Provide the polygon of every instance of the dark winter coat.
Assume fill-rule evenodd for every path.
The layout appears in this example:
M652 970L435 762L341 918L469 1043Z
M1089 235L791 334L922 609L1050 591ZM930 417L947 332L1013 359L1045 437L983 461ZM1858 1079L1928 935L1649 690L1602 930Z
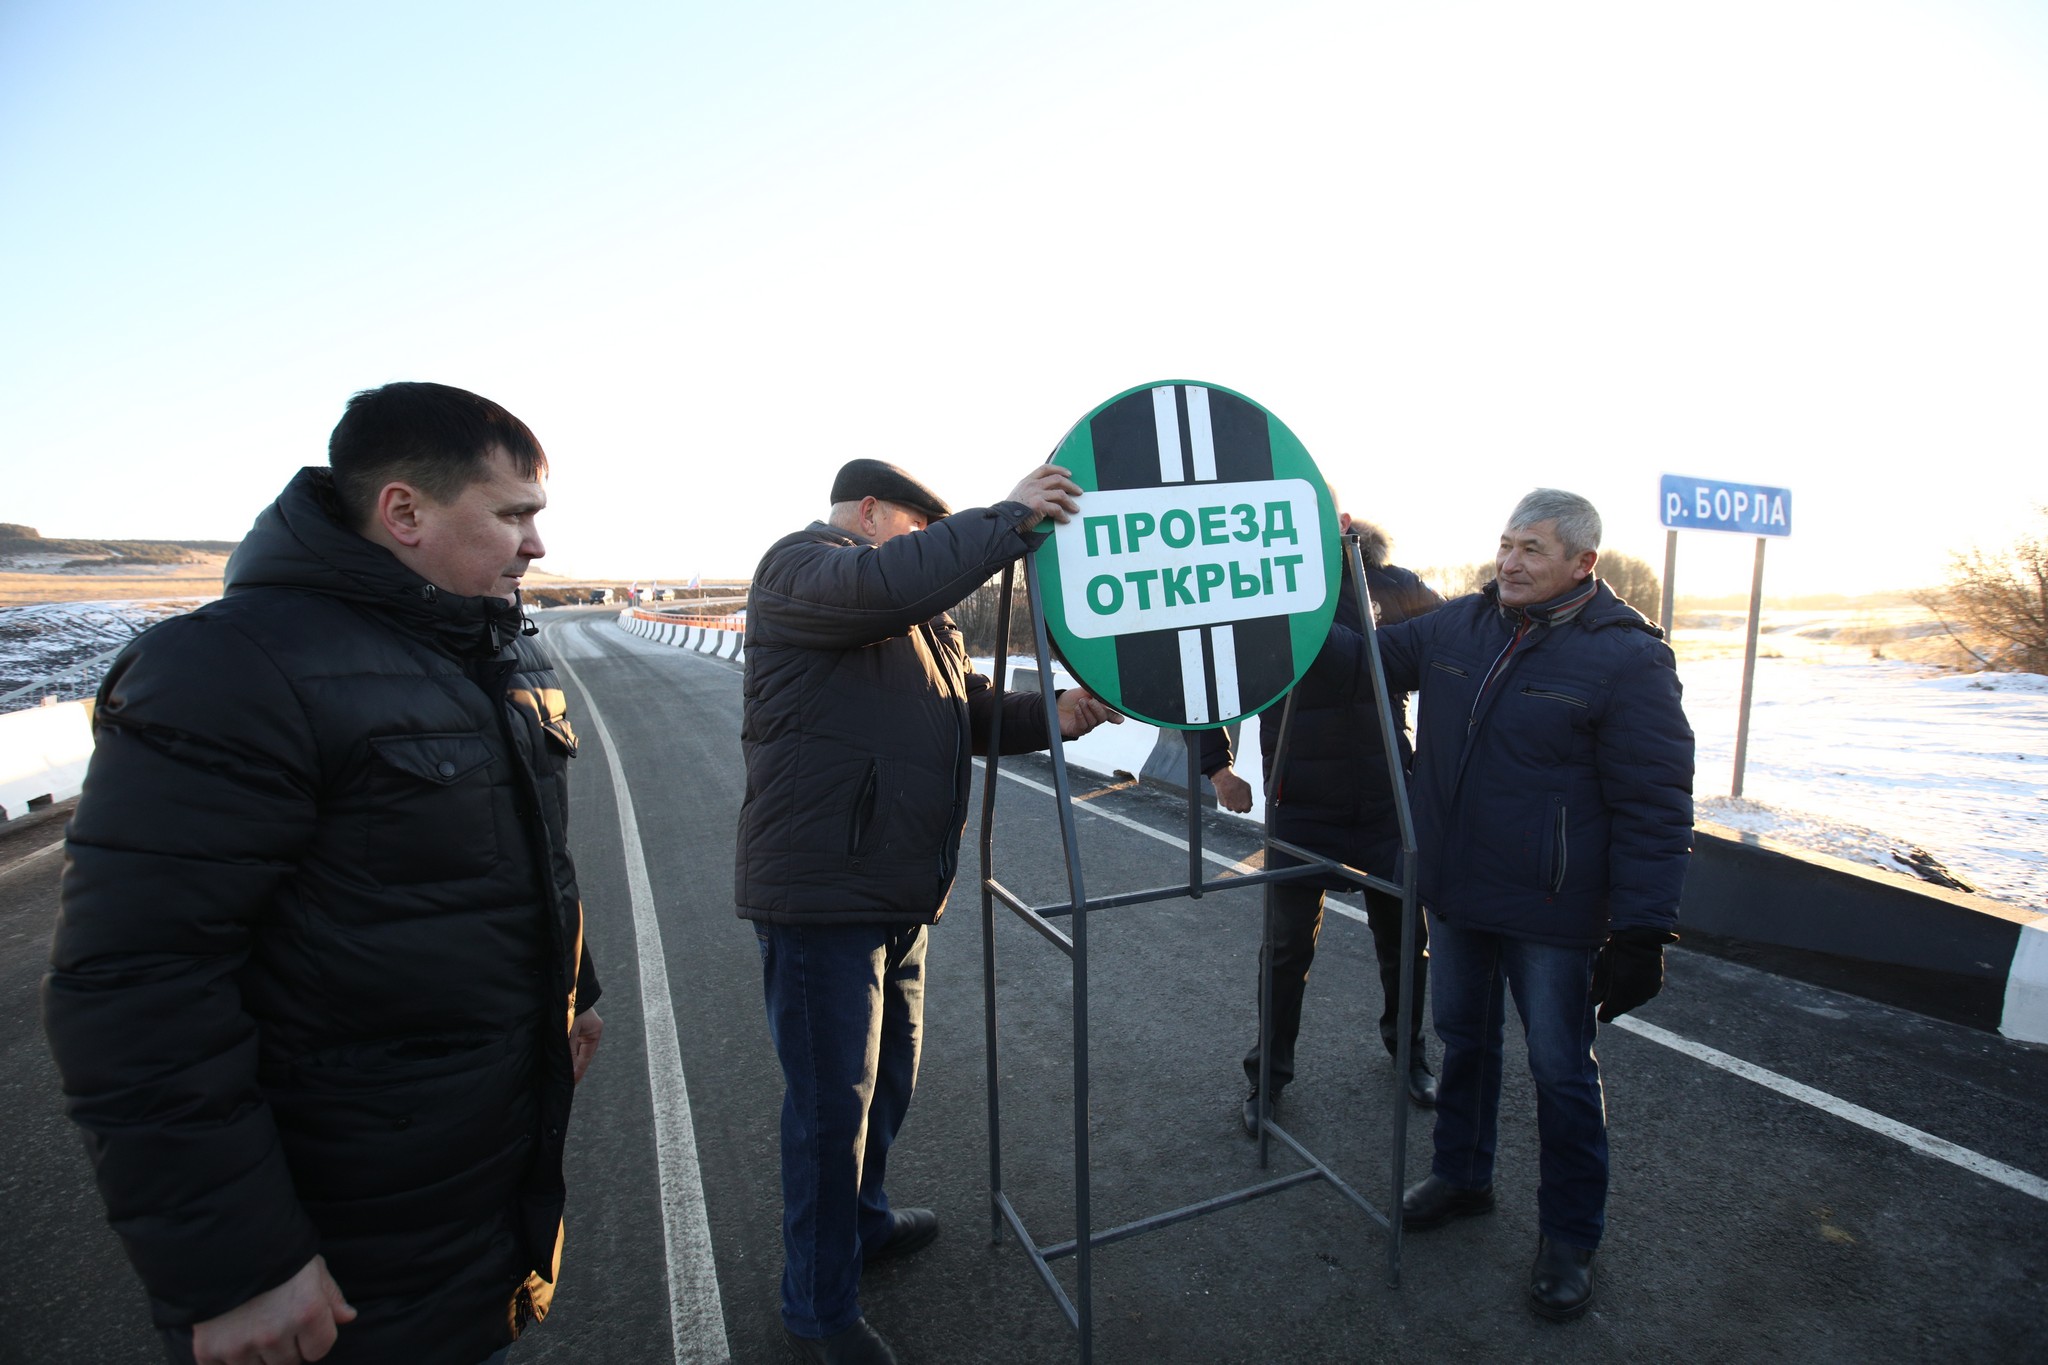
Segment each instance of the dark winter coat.
M955 873L971 784L971 754L987 752L991 723L1001 708L1001 750L1012 754L1046 747L1051 737L1040 693L997 694L969 665L949 609L1033 543L1017 529L1028 509L1007 501L990 508L958 511L923 530L878 544L819 522L771 546L755 572L748 601L742 740L747 777L737 841L735 897L740 918L776 923L933 923L940 917Z
M148 630L116 662L98 695L95 753L73 822L43 1012L73 1118L84 1129L108 1211L166 1329L210 1318L291 1277L317 1252L360 1315L327 1360L476 1364L548 1307L564 1196L561 1161L571 1093L568 1023L597 999L566 840L567 762L576 745L555 675L507 602L442 594L340 522L326 469L306 469L261 516L230 562L223 599Z
M1273 767L1285 703L1262 712L1259 730L1262 768L1269 797L1267 821L1271 835L1391 880L1398 875L1400 832L1377 707L1369 683L1357 691L1341 678L1313 668L1297 683L1286 771L1276 782ZM1444 600L1407 569L1385 564L1373 555L1365 564L1366 581L1383 627L1436 610ZM1345 570L1333 622L1351 640L1363 629L1352 575ZM1232 759L1222 730L1202 731L1202 770L1207 776ZM1407 693L1393 690L1390 700L1402 770L1413 758L1407 733ZM1350 889L1349 881L1331 880L1327 889ZM1290 861L1278 854L1275 866Z
M1577 613L1564 616L1557 601L1519 611L1501 608L1493 585L1420 618L1381 630L1378 640L1390 687L1421 693L1411 793L1419 850L1418 884L1421 901L1452 924L1553 944L1588 947L1604 942L1612 926L1674 927L1691 843L1693 746L1672 654L1655 628L1600 583ZM1368 688L1360 637L1348 631L1340 648L1325 651L1315 665L1341 686ZM1481 697L1481 686L1506 651L1500 674Z

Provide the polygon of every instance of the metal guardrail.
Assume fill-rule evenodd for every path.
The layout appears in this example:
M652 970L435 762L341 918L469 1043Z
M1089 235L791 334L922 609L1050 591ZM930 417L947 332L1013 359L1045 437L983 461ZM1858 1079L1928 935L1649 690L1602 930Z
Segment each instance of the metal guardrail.
M44 676L0 696L0 713L52 702L70 701L93 696L112 661L126 648L124 644Z

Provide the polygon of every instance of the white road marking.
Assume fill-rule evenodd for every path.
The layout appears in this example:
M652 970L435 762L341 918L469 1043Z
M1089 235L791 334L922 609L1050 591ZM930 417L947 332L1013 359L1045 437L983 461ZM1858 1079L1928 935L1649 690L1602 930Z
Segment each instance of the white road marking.
M674 1360L680 1365L719 1364L731 1361L717 1279L700 1168L661 937L634 808L619 754L593 696L559 653L554 661L583 695L586 716L603 749L615 791L635 932L663 1218ZM561 633L551 625L549 637Z
M1119 814L1073 798L1073 805L1087 813L1164 843L1184 853L1189 849L1186 841ZM1204 860L1242 875L1256 873L1259 868L1205 848L1202 853ZM1049 796L1057 796L1053 788L1005 768L1001 773L1003 777ZM1364 911L1330 898L1325 902L1329 909L1362 923L1370 923ZM976 758L975 765L985 768L985 760Z
M1844 1120L2044 1202L2048 1202L2048 1180L1996 1160L1639 1019L1625 1015L1611 1024ZM1093 804L1069 798L1078 809L1185 852L1189 846L1184 840ZM1242 874L1256 871L1250 865L1204 849L1203 858ZM1057 796L1052 787L1004 769L1001 775L1048 796ZM1368 921L1364 912L1330 899L1327 907L1360 922Z
M60 838L44 846L7 864L0 868L0 879L51 852L63 847L65 840Z
M1950 1163L2048 1203L2048 1181L1748 1062L1639 1019L1623 1015L1612 1024L1901 1143L1913 1149Z

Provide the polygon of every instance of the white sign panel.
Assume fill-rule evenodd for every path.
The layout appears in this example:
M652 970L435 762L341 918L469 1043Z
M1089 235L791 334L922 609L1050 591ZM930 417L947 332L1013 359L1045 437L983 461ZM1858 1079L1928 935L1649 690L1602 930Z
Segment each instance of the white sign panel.
M1326 597L1321 521L1314 487L1305 478L1237 483L1200 483L1086 492L1077 515L1055 529L1066 629L1079 638L1100 638L1163 630L1183 630L1258 617L1302 614L1320 609Z

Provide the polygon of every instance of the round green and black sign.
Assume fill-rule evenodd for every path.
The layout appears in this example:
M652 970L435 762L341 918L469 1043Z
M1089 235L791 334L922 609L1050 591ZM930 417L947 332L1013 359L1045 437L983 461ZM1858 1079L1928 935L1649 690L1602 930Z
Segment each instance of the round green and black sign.
M1211 728L1255 714L1286 694L1319 653L1334 613L1342 561L1336 508L1307 449L1282 422L1245 396L1214 385L1173 381L1135 387L1098 406L1072 428L1051 457L1084 488L1078 512L1036 550L1047 624L1057 654L1082 684L1126 716L1177 729Z

